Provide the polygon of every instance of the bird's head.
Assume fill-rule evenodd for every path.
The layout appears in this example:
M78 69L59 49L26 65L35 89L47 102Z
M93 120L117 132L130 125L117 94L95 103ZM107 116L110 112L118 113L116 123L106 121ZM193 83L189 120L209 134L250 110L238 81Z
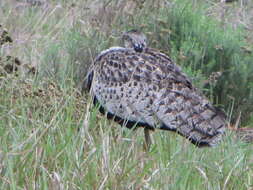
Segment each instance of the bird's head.
M128 32L123 33L122 38L124 45L127 48L132 48L137 52L142 52L144 48L145 48L147 44L147 40L145 35L139 31L134 29L135 30L126 31Z

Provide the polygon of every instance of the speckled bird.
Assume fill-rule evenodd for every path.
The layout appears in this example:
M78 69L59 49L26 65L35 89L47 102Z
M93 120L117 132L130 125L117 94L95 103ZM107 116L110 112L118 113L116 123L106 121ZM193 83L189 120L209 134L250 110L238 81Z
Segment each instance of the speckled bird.
M109 119L111 119L128 128L139 127L144 127L146 144L148 148L151 142L149 134L149 130L153 130L157 129L164 130L173 131L185 137L192 143L199 147L206 146L215 146L220 140L225 132L226 124L225 115L211 104L209 100L197 89L193 85L188 77L182 72L181 68L177 65L165 54L155 49L147 47L145 35L135 30L123 33L122 37L125 47L112 47L102 52L97 56L91 69L88 74L86 85L93 98L94 104L100 104L100 112L106 114Z

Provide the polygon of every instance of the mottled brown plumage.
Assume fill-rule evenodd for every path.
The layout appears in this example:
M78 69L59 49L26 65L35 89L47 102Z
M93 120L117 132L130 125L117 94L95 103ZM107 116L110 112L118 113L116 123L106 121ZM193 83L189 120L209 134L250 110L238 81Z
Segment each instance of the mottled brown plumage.
M189 78L181 71L180 67L173 63L168 56L154 49L149 48L145 48L140 52L135 51L135 48L114 47L100 53L95 60L88 77L88 81L90 92L94 98L94 103L101 103L100 111L107 114L108 117L129 128L136 126L140 126L150 130L158 129L174 131L187 138L193 143L198 146L212 146L217 144L220 140L225 131L226 122L225 115L216 109L192 84Z

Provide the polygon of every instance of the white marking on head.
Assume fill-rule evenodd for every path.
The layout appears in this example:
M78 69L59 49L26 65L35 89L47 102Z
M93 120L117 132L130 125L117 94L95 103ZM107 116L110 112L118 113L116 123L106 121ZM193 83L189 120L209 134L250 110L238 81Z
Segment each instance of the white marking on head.
M108 49L102 51L97 57L103 56L104 55L108 53L108 52L120 50L124 50L127 48L115 46L113 47L112 47Z

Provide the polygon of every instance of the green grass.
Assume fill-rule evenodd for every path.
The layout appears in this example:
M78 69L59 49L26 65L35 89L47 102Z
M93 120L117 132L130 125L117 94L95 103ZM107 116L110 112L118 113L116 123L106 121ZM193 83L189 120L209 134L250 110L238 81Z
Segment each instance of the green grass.
M59 97L51 96L52 100L45 100L44 104L40 103L35 107L36 101L30 97L6 97L2 94L11 94L10 82L6 82L7 89L1 92L1 119L0 123L1 129L1 180L0 185L1 189L49 189L55 189L61 186L66 189L164 189L248 189L252 184L253 167L252 158L252 145L240 143L231 136L224 139L220 146L213 148L198 149L179 136L165 131L157 131L152 134L153 142L150 152L144 152L143 147L144 138L142 129L132 131L122 128L116 124L108 121L99 115L95 108L90 108L90 112L86 112L87 106L70 88ZM22 94L21 87L18 94ZM16 99L12 103L10 98ZM55 94L52 88L51 93ZM58 99L57 104L54 98Z
M113 45L117 45L120 32L141 24L144 31L148 33L151 46L156 47L167 53L182 66L189 75L197 78L193 81L199 88L211 71L216 71L217 59L207 63L209 70L198 66L204 56L221 56L218 52L211 50L214 44L224 38L222 43L230 52L238 52L230 59L238 59L238 67L243 66L245 60L251 61L252 57L248 55L241 59L240 51L232 49L241 43L237 32L231 37L227 36L231 30L227 33L220 29L215 21L194 15L194 11L198 11L198 6L192 7L188 4L185 14L177 12L185 2L181 0L177 2L178 9L172 9L159 6L151 1L146 1L143 5L139 4L132 12L138 16L131 15L132 8L127 8L115 1L108 1L109 5L98 14L94 13L98 8L87 9L87 5L93 5L92 1L51 1L47 6L32 7L28 5L16 8L17 3L6 1L0 3L0 23L7 28L14 41L10 46L6 44L0 48L0 56L12 55L19 58L23 64L17 75L7 74L0 75L0 189L134 189L193 189L207 189L214 190L241 189L249 190L253 188L253 163L252 144L245 144L239 141L229 132L219 146L212 148L197 148L181 137L171 132L156 130L152 135L153 143L149 152L144 151L143 147L144 137L142 128L134 131L121 127L115 123L107 120L92 105L88 95L80 96L80 86L88 67L98 52ZM207 31L218 31L208 39L205 32L200 38L207 40L202 44L194 39L194 35ZM246 65L239 76L244 78L244 85L253 85L248 82L250 74ZM27 74L25 65L32 65L36 67L36 75ZM241 93L246 97L250 97L249 87ZM187 59L180 58L180 50ZM252 118L246 121L252 125ZM189 27L192 22L195 29ZM179 28L183 24L185 28ZM156 24L159 19L160 25ZM206 27L202 28L197 25Z

